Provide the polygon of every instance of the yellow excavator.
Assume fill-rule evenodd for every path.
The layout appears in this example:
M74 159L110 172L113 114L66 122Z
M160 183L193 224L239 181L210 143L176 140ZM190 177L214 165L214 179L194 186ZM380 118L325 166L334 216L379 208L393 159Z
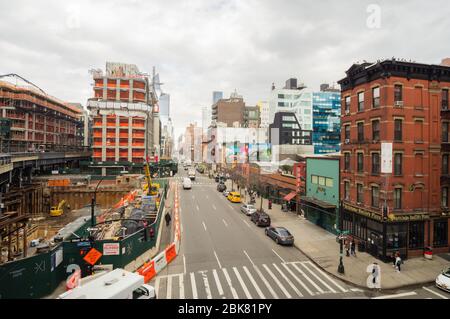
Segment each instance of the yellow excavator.
M158 194L159 192L160 184L158 183L152 183L151 180L150 168L149 166L148 159L145 163L144 170L145 168L145 173L147 181L147 185L146 183L143 188L144 192L147 192L147 194L153 196Z
M52 206L50 209L50 216L54 216L54 217L63 215L66 211L68 207L67 208L67 204L65 200L63 200L57 205L59 206Z

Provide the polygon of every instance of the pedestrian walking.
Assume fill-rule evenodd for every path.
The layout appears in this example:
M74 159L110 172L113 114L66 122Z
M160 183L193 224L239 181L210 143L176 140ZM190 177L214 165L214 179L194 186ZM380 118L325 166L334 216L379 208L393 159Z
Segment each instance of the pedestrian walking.
M403 262L399 254L398 254L396 258L396 271L399 272L401 271L401 265Z
M356 257L356 243L354 239L352 239L350 247L351 255L355 257Z
M268 205L268 209L271 210L272 208L272 202L273 201L269 200Z
M346 240L345 242L346 256L349 257L350 255L350 244L349 240Z
M170 226L169 225L171 221L171 219L170 212L167 212L165 216L166 226Z

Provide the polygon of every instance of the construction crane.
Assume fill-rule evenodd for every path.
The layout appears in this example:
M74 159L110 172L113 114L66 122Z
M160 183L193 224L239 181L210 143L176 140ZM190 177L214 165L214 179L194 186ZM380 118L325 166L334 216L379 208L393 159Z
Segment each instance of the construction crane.
M63 214L67 208L66 202L67 201L63 200L57 205L59 206L52 206L50 210L50 216L59 216L63 215Z
M144 166L145 173L147 181L147 182L146 186L145 184L143 189L145 193L145 191L149 191L146 193L149 195L157 195L159 191L160 185L157 183L152 183L151 180L151 174L150 169L149 160L147 157L147 159Z

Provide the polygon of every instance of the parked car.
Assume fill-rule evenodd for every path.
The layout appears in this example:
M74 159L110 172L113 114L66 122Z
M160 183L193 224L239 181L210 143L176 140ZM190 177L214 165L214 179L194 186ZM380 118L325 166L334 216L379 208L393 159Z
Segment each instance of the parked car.
M228 191L223 191L223 195L226 197L228 197L228 196L230 192Z
M248 216L252 216L251 215L256 212L256 207L250 204L245 204L240 207L241 212L242 212Z
M267 227L265 231L265 234L269 237L273 239L277 244L288 245L293 245L294 241L294 237L293 236L286 228L282 227Z
M191 189L192 187L192 182L190 178L184 178L183 181L183 189Z
M440 275L439 274L435 281L436 287L447 292L450 292L450 267L444 269Z
M222 183L219 183L217 186L217 190L220 192L222 192L226 190L226 185Z
M255 223L257 226L266 227L270 226L271 222L270 216L266 213L263 211L258 210L252 214L251 217L251 221Z

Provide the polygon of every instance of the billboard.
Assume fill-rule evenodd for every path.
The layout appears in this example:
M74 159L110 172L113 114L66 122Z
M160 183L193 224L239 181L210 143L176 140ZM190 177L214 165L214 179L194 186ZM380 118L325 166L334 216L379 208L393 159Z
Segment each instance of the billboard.
M381 173L392 173L392 143L381 143Z

